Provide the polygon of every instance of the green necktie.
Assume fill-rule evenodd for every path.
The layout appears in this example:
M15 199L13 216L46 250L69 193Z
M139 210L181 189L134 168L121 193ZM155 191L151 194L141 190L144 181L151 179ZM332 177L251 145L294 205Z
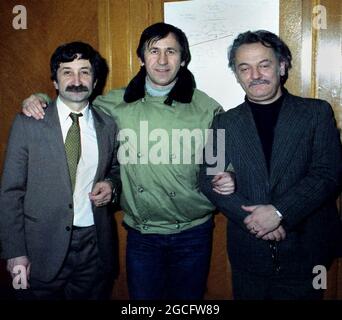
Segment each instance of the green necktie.
M71 183L72 187L72 191L74 191L76 179L76 175L77 167L81 154L81 143L80 134L79 119L82 115L80 112L79 114L73 113L69 113L72 120L72 124L68 131L65 141L65 148L68 165Z

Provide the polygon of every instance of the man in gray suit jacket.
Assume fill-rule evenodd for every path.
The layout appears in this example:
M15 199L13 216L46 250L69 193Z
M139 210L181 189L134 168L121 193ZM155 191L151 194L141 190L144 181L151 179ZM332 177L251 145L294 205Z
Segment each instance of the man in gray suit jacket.
M341 255L342 238L341 225L335 202L341 183L342 161L339 134L334 121L333 111L327 102L316 99L307 99L291 95L284 87L291 64L291 54L286 44L273 33L261 31L242 33L235 39L229 53L229 65L246 94L245 102L237 107L217 116L213 122L213 147L215 155L221 145L225 145L224 152L216 157L224 157L225 169L234 171L236 180L236 193L226 196L212 192L212 178L207 171L214 168L209 158L201 168L200 179L201 189L212 202L229 218L228 229L228 250L232 271L234 299L321 299L325 282L324 276L334 257Z
M113 214L108 211L107 205L120 187L119 170L117 159L117 127L113 119L102 113L94 110L89 103L89 99L99 79L104 61L98 53L90 45L80 42L73 42L58 47L50 60L51 76L59 97L47 108L44 120L38 122L23 115L18 115L14 122L9 139L1 186L0 203L0 234L2 258L7 259L7 268L13 278L13 285L20 297L26 296L31 299L97 299L108 298L112 287L115 262L114 252L115 244L113 224Z

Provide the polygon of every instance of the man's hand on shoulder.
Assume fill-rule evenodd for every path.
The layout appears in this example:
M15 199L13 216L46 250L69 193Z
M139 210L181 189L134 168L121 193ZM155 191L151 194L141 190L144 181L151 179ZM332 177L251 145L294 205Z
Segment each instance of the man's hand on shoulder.
M44 109L47 105L46 101L40 96L35 94L34 94L28 98L23 101L22 106L22 111L25 115L29 117L33 117L37 120L43 119L45 114Z

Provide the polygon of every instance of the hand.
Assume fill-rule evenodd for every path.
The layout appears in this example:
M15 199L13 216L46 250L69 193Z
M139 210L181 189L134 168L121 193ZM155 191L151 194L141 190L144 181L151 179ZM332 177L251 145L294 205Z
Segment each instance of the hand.
M235 184L233 176L233 174L228 172L218 172L211 181L213 188L214 191L222 195L228 195L234 192L235 190Z
M28 98L23 101L22 106L22 111L25 115L29 117L33 116L36 120L43 119L45 114L44 109L42 109L46 107L46 101L40 97L36 95L33 94Z
M112 184L107 181L104 181L96 183L91 193L89 193L89 197L91 201L93 201L96 207L100 207L106 205L110 202L112 195Z
M280 241L285 239L286 237L286 232L284 228L280 225L279 226L279 227L273 231L266 234L262 237L262 241L263 240Z
M10 274L13 280L18 274L18 270L16 270L17 265L18 266L23 267L25 268L19 270L21 270L20 276L21 284L28 288L29 287L29 283L28 282L30 278L31 264L27 256L22 256L13 258L7 260L7 270Z
M248 230L258 238L262 237L266 234L276 229L279 225L281 221L280 217L276 213L276 208L272 205L264 205L244 206L243 204L242 209L250 213L244 220L244 222Z

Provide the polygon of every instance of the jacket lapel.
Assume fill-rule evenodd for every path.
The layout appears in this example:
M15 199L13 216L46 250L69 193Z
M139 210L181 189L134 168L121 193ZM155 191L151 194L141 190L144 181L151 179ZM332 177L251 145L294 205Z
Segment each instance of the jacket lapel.
M68 167L67 166L67 162L62 133L57 109L56 103L55 101L50 104L45 111L45 115L44 119L46 128L48 129L45 136L47 140L50 154L53 161L58 162L58 167L60 171L60 175L62 182L65 186L65 188L69 188L71 193L71 185Z
M241 153L241 158L245 160L249 168L256 174L258 174L263 181L268 180L268 173L265 158L262 147L252 113L247 103L246 102L239 106L240 112L235 123L231 123L230 125L233 126L231 133L234 137L234 141L236 141L238 146L241 145L243 147L235 151Z
M106 135L104 123L100 115L90 106L90 109L92 113L94 121L94 125L96 132L98 148L98 164L97 169L94 180L94 186L97 181L98 181L100 177L102 172L104 172L105 168L108 150L107 146L108 140Z
M296 99L288 93L284 100L279 116L275 131L273 143L270 171L270 186L274 187L284 172L291 161L296 161L292 159L298 144L305 130L305 126L303 125L303 121L307 116L304 108L300 108L300 105Z

